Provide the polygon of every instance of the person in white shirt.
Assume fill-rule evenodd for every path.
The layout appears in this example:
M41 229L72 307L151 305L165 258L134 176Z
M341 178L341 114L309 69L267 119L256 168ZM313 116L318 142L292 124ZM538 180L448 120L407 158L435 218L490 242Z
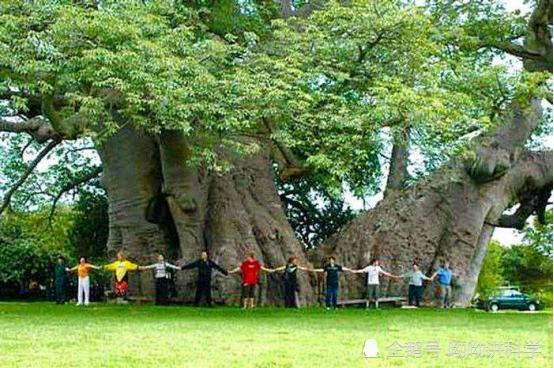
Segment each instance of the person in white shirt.
M402 276L397 276L392 274L385 271L380 267L378 259L373 259L368 266L362 269L358 270L353 270L350 272L357 273L367 273L367 297L366 308L369 308L369 303L373 301L375 304L375 308L378 308L379 306L380 289L379 276L382 275L393 278L402 278Z
M158 257L158 262L151 265L145 266L140 266L138 270L147 270L151 269L155 270L155 286L156 294L155 305L168 305L169 283L169 279L170 275L167 269L181 270L182 268L169 263L165 261L164 257L161 253Z

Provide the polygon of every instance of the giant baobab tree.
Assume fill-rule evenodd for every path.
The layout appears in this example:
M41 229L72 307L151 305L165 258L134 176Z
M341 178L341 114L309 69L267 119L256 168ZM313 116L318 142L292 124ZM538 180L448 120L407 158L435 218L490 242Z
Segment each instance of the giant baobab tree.
M8 1L0 5L0 69L2 97L8 104L0 121L0 131L28 135L43 148L5 194L0 213L9 210L12 198L39 163L63 142L90 138L101 160L101 167L87 168L55 196L55 202L67 191L99 175L109 199L109 253L123 249L139 262L150 260L156 252L167 252L187 262L205 248L225 267L237 266L246 250L253 249L268 267L280 266L293 254L306 264L310 260L287 220L275 184L275 174L285 183L309 176L334 189L347 184L362 190L379 182L384 147L382 129L390 130L394 138L386 197L373 209L363 214L309 255L313 263L332 253L350 266L365 265L368 253L383 258L394 270L406 269L414 258L421 260L428 269L435 267L440 257L452 259L459 276L456 298L463 305L470 299L490 237L496 226L520 227L528 216L543 213L552 188L552 154L527 151L524 146L542 119L541 99L552 68L551 1L539 1L529 19L507 15L485 2L474 7L457 7L455 2L433 2L425 8L382 1L363 1L340 4L313 3L300 7L285 1L276 8L260 2L251 15L240 10L240 4L231 2L220 19L217 5L208 13L198 10L199 4L174 2L89 2L45 3ZM482 133L459 152L448 152L445 165L411 184L407 177L410 141L419 132L420 144L455 144L470 132ZM486 64L501 52L523 59L525 72L514 81ZM229 302L238 299L238 282L232 278L217 278L216 293ZM262 286L262 301L273 303L281 294L277 275L269 275ZM308 274L300 278L303 302L313 302L313 287ZM357 293L362 283L351 276L345 286L348 293ZM135 291L147 294L153 292L145 274ZM193 281L190 275L181 274L177 286L189 290ZM489 16L478 28L474 23L481 11ZM515 215L505 216L505 210L520 203ZM389 284L390 292L400 292L400 284Z

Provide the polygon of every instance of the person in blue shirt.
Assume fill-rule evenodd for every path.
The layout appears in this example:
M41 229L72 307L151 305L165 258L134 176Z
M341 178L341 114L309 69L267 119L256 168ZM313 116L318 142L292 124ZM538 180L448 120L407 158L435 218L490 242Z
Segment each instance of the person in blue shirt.
M342 266L335 263L335 258L331 256L328 259L328 263L321 269L314 269L314 271L319 272L325 273L326 279L326 294L325 292L326 309L330 310L331 308L336 309L338 304L339 282L339 273L343 271L353 271L350 269Z
M439 301L438 306L442 308L450 308L451 306L452 279L454 274L450 268L450 262L445 261L439 269L435 273L432 278L438 277L437 278L439 284L440 292L440 297Z

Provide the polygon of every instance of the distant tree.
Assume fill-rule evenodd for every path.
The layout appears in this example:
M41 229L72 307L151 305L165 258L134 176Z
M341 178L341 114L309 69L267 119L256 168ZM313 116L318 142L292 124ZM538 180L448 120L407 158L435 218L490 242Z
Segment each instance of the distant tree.
M486 256L483 262L483 266L479 275L476 292L482 296L486 296L491 294L495 290L504 283L504 279L502 275L502 258L505 252L505 250L501 244L497 241L491 241L488 247Z
M32 239L39 244L41 248L51 251L67 252L65 241L66 235L74 220L74 214L70 207L65 207L57 212L56 216L52 218L50 222L48 221L49 215L49 208L39 208L34 211L22 212L23 211L12 212L0 218L0 239L6 243L10 243L14 240L21 239Z
M527 245L515 245L506 249L502 258L501 271L502 269L502 277L511 284L516 285L528 290L538 290L545 287L552 288L552 260L541 253L536 249Z
M64 229L68 227L67 221L64 227L54 225L48 232L46 222L47 214L44 210L42 213L24 214L18 216L14 214L3 218L0 224L0 284L15 286L19 288L27 285L32 280L42 285L49 285L52 281L54 266L58 256L67 254L62 246Z
M106 196L100 192L96 192L82 191L78 199L73 208L75 212L75 218L73 224L69 230L66 241L68 247L76 257L83 256L90 258L105 258L107 255L107 244L109 228L108 219L108 202Z
M323 189L319 188L308 180L296 180L289 183L278 182L278 191L288 220L295 232L295 233L306 249L310 249L318 247L322 242L348 224L355 216L357 212L347 205L342 195L334 195Z
M524 244L531 246L540 253L549 258L548 265L552 268L553 246L553 211L551 209L545 212L544 217L545 217L543 223L536 217L531 225L527 225L524 230L525 235L524 238Z

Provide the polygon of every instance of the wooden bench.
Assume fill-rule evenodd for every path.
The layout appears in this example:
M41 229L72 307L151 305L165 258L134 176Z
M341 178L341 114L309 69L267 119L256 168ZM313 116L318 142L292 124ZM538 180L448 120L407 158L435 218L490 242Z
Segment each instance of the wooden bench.
M370 306L374 303L368 301L367 299L347 299L338 301L338 305L343 307L352 306L368 306L368 302ZM379 299L379 305L388 306L400 306L401 304L406 302L406 298L402 297L383 297Z

